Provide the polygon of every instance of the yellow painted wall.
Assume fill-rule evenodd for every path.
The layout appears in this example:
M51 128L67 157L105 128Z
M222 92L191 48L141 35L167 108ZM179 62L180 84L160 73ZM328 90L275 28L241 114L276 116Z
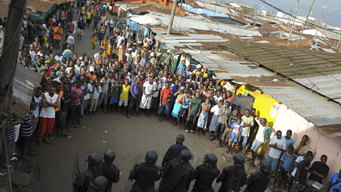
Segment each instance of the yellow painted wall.
M256 108L256 115L259 117L268 119L267 120L267 124L272 128L274 124L276 117L275 119L271 118L270 114L271 108L273 108L275 103L279 103L279 101L278 101L267 94L256 88L249 85L241 85L236 89L236 94L240 94L245 95L246 92L251 95L255 98L253 106L253 108ZM265 151L267 145L264 145L263 147L259 149L258 154L263 155L264 155Z

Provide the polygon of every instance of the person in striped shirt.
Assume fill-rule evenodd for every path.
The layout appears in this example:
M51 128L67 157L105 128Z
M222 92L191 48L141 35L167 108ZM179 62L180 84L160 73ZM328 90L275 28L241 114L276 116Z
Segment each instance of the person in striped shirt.
M7 148L7 158L11 158L15 148L15 131L14 126L21 123L19 122L21 122L19 118L18 119L14 113L13 115L13 108L9 106L7 109L7 114L5 114L7 120L5 126L6 127L5 132L5 140ZM6 155L5 145L3 144L1 148L0 163L0 167L4 166L5 165ZM7 174L0 169L0 176L5 177Z
M29 147L29 153L26 155L32 156L36 156L39 154L32 151L33 137L33 126L35 121L35 117L33 113L36 107L35 103L32 101L30 105L30 110L27 114L25 119L22 123L21 121L20 134L20 140L19 144L21 151L21 159L24 161L28 161L27 157L25 156L27 147Z

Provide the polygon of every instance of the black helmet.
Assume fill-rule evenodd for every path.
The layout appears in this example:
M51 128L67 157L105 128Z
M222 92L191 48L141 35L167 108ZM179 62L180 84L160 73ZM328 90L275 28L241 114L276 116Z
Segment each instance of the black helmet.
M155 164L158 158L158 155L156 151L152 150L151 150L146 153L145 162L149 164Z
M245 162L245 160L244 156L241 155L241 154L237 154L233 156L234 165L235 164L244 164Z
M271 169L271 165L270 162L266 160L262 160L260 163L260 168L261 172L263 172L268 173L266 172L270 173Z
M107 181L106 177L102 176L99 176L97 177L91 182L90 183L91 188L97 190L95 191L101 190L99 191L103 190L104 192L104 190L108 185L108 179Z
M91 155L87 156L86 161L88 162L88 166L89 168L93 168L94 166L99 165L102 161L102 160L101 156L97 153L92 153Z
M104 153L104 157L103 158L105 163L111 163L115 160L116 154L114 150L110 149L109 149Z
M211 153L212 154L206 154L204 157L204 162L203 160L204 163L209 165L213 165L217 163L217 159L216 155L215 155Z
M179 157L181 162L189 162L189 160L190 160L192 156L189 150L183 150L180 152L180 156Z

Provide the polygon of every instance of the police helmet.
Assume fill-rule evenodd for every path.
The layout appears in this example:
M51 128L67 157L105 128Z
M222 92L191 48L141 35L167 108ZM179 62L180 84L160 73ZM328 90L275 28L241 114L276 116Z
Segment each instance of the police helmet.
M183 150L180 152L180 156L179 157L182 162L189 162L189 161L192 157L192 156L189 150Z
M94 166L99 165L102 161L102 160L101 156L97 153L92 153L91 155L87 156L86 161L88 162L88 166L89 168L93 168Z
M245 160L244 156L241 155L241 154L237 154L233 156L234 165L235 164L244 164L245 162Z
M155 164L158 158L158 155L156 151L152 150L151 150L146 153L145 162L151 164Z
M96 189L96 191L99 190L105 190L103 189L107 188L108 184L108 179L107 181L106 177L102 176L99 176L97 177L91 182L90 183L91 188Z
M212 165L217 163L217 159L216 155L215 155L211 153L212 154L206 154L204 157L204 163L211 165Z
M266 160L262 160L260 163L260 168L261 172L270 172L271 170L271 166L270 162Z
M111 163L115 160L116 156L116 154L114 150L110 149L109 149L104 153L104 157L103 158L105 163Z

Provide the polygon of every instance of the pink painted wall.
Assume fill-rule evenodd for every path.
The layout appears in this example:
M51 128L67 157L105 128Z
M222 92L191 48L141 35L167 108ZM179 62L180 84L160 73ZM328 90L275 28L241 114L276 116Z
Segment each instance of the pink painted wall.
M293 132L292 138L296 141L300 141L303 135L309 135L309 140L308 145L314 152L314 161L319 161L320 157L324 154L328 156L327 164L330 169L329 173L328 178L324 180L324 185L328 181L329 177L332 173L339 172L341 165L341 154L340 156L341 149L341 145L340 138L331 138L326 134L325 134L313 124L309 122L302 117L301 116L285 106L286 105L281 104L279 109L277 115L273 128L274 134L277 130L281 130L284 136L286 132L290 128ZM268 147L265 153L266 157L270 149Z

